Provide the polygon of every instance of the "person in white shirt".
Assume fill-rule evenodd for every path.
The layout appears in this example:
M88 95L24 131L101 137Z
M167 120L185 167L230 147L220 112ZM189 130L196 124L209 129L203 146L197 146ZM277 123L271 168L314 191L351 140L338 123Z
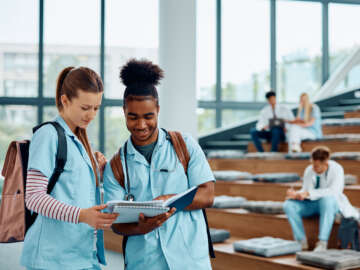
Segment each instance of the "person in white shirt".
M305 170L303 178L303 185L300 191L296 191L290 188L287 192L287 199L284 204L284 210L287 216L293 232L294 238L301 243L303 250L308 250L308 245L302 221L302 217L309 217L318 215L320 216L318 241L314 251L322 251L327 249L327 242L329 238L335 218L336 213L339 212L346 218L359 218L359 214L355 208L351 205L347 198L343 193L344 185L344 171L341 165L330 159L330 150L326 147L320 146L313 149L311 156L311 164Z
M286 107L285 105L277 104L276 99L276 94L272 91L268 91L265 96L269 104L261 110L260 116L255 128L251 129L250 133L253 141L256 148L258 152L264 152L260 139L265 139L270 142L271 140L271 152L277 152L279 142L287 140L285 135L288 128L288 124L287 123L294 120L294 116L291 110Z
M296 119L288 123L292 124L288 133L288 138L289 152L301 152L301 141L307 139L318 139L322 138L321 113L319 108L316 104L312 104L307 93L303 93L300 97L300 102L298 110Z

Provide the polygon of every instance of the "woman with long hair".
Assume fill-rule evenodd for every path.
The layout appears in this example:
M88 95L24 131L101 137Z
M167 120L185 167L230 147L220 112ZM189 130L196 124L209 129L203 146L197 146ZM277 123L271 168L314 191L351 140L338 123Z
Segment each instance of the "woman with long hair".
M102 229L109 228L118 215L103 213L101 212L107 205L100 205L99 168L89 143L86 129L90 123L94 119L101 104L103 92L103 84L98 74L89 68L83 67L67 67L59 74L56 91L56 104L59 114L54 121L61 126L65 133L67 149L67 159L64 169L51 193L47 194L49 180L55 169L58 144L58 136L54 126L46 124L39 128L33 135L30 145L25 200L27 208L39 214L26 234L20 263L28 269L49 269L53 270L74 269L100 269L99 262L105 265L103 237Z
M319 107L315 104L311 103L308 93L302 93L300 97L300 101L298 109L297 116L295 120L290 122L292 124L288 134L289 152L301 152L301 141L307 139L319 139L322 137L321 120L321 113Z

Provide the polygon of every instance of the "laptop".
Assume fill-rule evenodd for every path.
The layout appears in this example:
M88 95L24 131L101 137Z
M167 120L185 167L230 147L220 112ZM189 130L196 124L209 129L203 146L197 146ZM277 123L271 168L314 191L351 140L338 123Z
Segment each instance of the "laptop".
M270 129L274 127L278 127L285 128L285 121L283 119L279 118L273 118L269 119L269 125Z

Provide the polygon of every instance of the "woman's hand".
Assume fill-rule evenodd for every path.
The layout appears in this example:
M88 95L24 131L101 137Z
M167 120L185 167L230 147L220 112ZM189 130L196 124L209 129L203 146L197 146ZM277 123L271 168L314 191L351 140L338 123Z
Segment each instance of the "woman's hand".
M90 208L82 209L80 211L79 219L79 223L85 223L96 229L103 229L110 228L112 224L116 219L118 215L118 214L103 213L100 211L104 209L108 206L105 204L103 205L97 205Z

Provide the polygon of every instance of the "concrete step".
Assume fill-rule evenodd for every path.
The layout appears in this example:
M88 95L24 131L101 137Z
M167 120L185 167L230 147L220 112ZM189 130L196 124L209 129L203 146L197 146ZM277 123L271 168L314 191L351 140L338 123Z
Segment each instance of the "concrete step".
M249 200L255 200L262 201L266 200L277 201L284 201L286 193L286 190L293 186L296 189L301 189L301 182L291 183L263 183L255 182L251 180L240 180L238 181L217 181L215 185L215 195L218 196L222 195L235 196L242 196ZM353 206L360 208L360 185L351 185L349 186L345 186L344 193L348 198Z
M339 105L343 106L350 105L360 105L360 98L357 98L353 99L343 99L339 101Z
M337 111L333 112L322 112L321 115L322 119L337 118L344 118L344 112L342 111Z
M213 170L236 170L253 173L253 174L264 173L272 173L285 172L298 173L299 175L303 175L304 170L311 162L307 160L289 160L285 159L279 160L249 159L236 159L226 158L224 159L212 158L207 160ZM352 174L360 177L360 161L354 160L335 160L343 166L345 174Z
M233 136L233 140L243 141L247 141L251 140L251 135L249 134L237 134Z
M327 112L346 112L358 110L360 107L359 105L349 105L345 106L340 106L326 107L322 109L322 111Z
M283 238L281 239L293 240L293 236L291 227L285 214L278 215L251 213L242 209L216 209L212 208L207 210L207 215L210 228L223 229L230 231L231 236L247 239L251 238L269 236ZM318 239L319 220L317 216L312 218L307 218L303 219L304 226L308 241L309 248L313 250ZM333 226L331 235L327 245L331 248L335 248L338 246L337 241L337 234L339 223L335 222Z
M228 150L226 149L235 150L245 150L247 149L248 141L222 141L218 140L220 141L210 141L205 144L205 148L209 150L212 149L216 149L221 150L219 149Z

